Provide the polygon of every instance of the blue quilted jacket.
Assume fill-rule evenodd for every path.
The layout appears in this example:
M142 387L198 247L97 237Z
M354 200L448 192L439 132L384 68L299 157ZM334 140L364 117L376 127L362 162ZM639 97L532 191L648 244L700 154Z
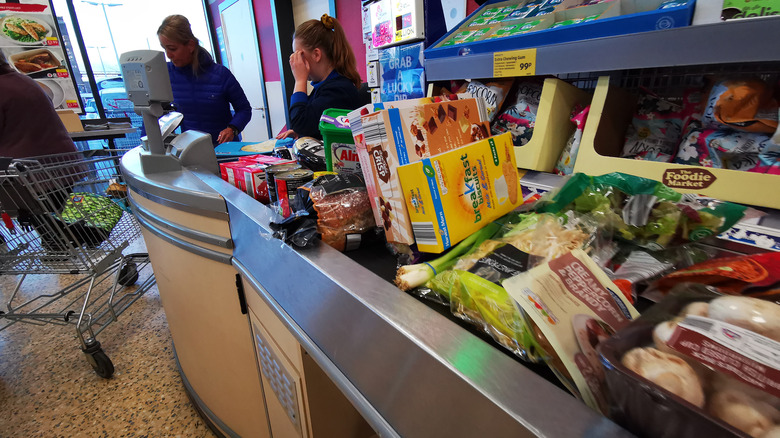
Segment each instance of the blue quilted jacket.
M191 66L179 68L168 62L168 69L177 111L181 112L184 116L181 126L182 131L191 130L196 130L210 134L215 145L220 131L231 125L242 131L251 119L251 107L243 90L233 74L224 66L216 63L205 50L201 50L199 57L201 70L196 78L193 74ZM235 114L231 113L230 106L232 104Z

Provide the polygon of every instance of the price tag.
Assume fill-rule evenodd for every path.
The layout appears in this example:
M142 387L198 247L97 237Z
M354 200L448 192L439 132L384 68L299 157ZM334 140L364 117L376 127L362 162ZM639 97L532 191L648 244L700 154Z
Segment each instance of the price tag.
M77 101L71 100L67 100L66 102L66 106L69 108L78 108L79 106Z
M64 78L65 78L69 77L68 70L66 69L57 69L56 72L57 77Z
M46 40L46 45L49 46L59 46L60 44L58 38L54 37L47 37Z
M493 77L535 76L536 72L536 48L528 49L499 52L494 52L493 69Z

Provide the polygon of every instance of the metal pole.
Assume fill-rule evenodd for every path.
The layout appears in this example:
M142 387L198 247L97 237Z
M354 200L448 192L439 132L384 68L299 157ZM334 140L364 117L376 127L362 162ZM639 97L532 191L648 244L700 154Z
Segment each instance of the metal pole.
M112 45L113 50L115 54L116 62L117 67L120 69L119 72L121 75L120 61L111 29L108 19L106 11L106 4L101 2L100 4L104 14L104 16Z
M92 90L93 98L95 102L99 117L102 119L106 118L105 112L96 82L85 44L76 13L73 0L66 0L71 19L75 32L75 36L81 53L89 83Z

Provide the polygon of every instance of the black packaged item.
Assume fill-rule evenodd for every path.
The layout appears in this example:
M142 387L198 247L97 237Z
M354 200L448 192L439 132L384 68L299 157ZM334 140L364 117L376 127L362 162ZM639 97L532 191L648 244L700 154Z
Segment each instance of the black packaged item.
M299 163L305 167L313 171L326 171L326 164L325 151L323 142L311 137L301 137L293 144L293 151Z
M364 182L362 176L351 174L329 174L322 176L298 189L296 200L297 208L305 208L309 214L317 219L317 230L320 234L323 242L342 252L356 249L375 240L377 233L370 233L376 226Z

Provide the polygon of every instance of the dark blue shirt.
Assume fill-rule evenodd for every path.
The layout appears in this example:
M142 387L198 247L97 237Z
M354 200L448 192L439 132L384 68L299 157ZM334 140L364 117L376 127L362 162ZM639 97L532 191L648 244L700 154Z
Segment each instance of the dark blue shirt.
M225 66L215 63L207 52L201 50L199 54L200 71L197 77L193 75L192 66L178 68L168 61L168 69L177 111L182 113L184 117L181 126L182 131L195 130L210 134L215 145L220 132L230 125L236 127L239 131L243 130L251 118L251 107L243 90L233 74ZM236 114L232 114L230 108L231 103Z
M296 92L291 96L289 113L290 119L290 128L300 137L311 137L322 139L318 126L321 115L325 109L334 108L353 110L360 106L360 99L358 90L351 81L333 70L324 81L312 82L313 92L308 96L303 92Z

